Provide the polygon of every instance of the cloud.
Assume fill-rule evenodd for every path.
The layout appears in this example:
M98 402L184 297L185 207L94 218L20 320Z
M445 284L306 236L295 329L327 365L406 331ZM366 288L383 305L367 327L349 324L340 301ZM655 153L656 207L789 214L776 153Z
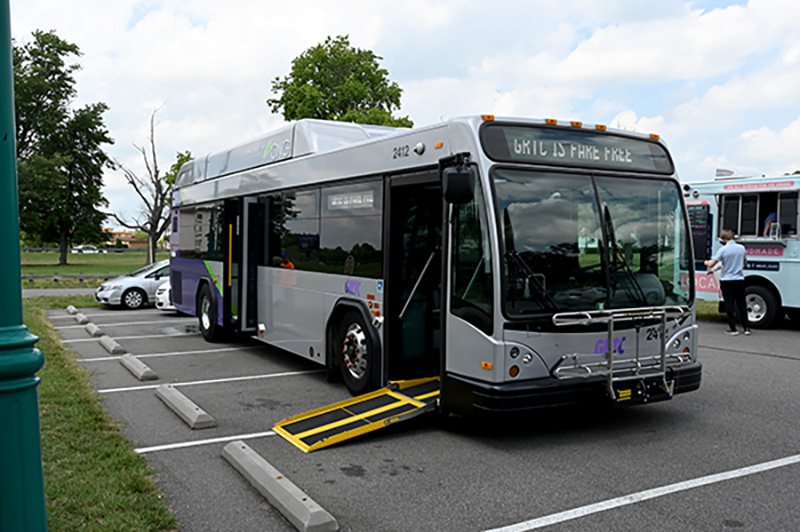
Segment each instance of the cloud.
M800 154L798 150L800 143L800 115L782 130L776 131L766 127L745 131L740 135L738 143L743 158L749 161L759 163L766 173L774 175L800 170Z

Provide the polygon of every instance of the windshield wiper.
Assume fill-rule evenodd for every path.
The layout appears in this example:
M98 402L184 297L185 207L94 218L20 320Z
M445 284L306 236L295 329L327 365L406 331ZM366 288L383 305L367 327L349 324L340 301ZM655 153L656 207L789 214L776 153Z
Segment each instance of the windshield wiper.
M608 241L607 246L609 258L609 269L613 271L614 282L613 286L614 292L616 289L618 272L621 269L630 281L630 287L626 284L623 285L627 296L633 301L644 306L648 305L645 293L638 281L630 265L625 258L624 254L618 245L616 239L613 221L607 203L604 207L604 219ZM619 268L618 264L623 267Z
M522 270L525 275L526 287L528 282L532 280L535 288L534 292L545 307L549 307L554 310L560 309L555 301L546 290L544 286L538 279L536 274L520 254L516 251L514 242L513 229L507 207L504 210L504 232L506 244L506 259L513 261L514 266L508 269L512 272L512 284L511 293L512 305L515 301L514 296L518 268Z

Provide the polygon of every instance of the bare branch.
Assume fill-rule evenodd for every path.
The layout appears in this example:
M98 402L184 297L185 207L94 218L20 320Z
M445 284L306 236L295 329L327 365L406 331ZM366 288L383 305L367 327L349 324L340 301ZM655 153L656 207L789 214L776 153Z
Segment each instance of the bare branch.
M147 175L141 176L115 159L116 167L122 171L125 178L145 205L142 211L143 219L137 219L135 223L127 222L115 214L110 215L125 227L132 229L138 229L147 233L151 243L151 249L155 249L155 244L168 227L169 223L170 195L170 187L161 176L158 161L155 138L156 115L163 105L153 111L150 117L149 146L145 147L133 144L134 148L141 154L145 169ZM148 257L151 261L155 260L154 252Z

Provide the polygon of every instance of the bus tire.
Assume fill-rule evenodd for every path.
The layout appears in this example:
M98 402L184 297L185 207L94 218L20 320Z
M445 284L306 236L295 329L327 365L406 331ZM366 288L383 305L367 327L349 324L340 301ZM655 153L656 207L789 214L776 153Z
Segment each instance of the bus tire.
M205 340L209 342L217 342L222 340L224 335L222 328L217 321L217 308L216 301L212 294L211 289L207 283L203 285L198 295L197 304L197 314L199 322L199 328Z
M373 386L373 376L375 363L374 356L377 351L373 345L362 317L358 312L352 310L345 313L339 323L335 336L334 351L342 377L349 391L354 395L360 395L370 390Z
M771 289L758 285L748 285L745 290L746 304L749 324L755 328L764 328L772 326L775 322L783 316L777 295Z
M129 310L136 310L142 308L147 302L147 294L139 288L132 288L125 291L122 296L121 299L122 306Z

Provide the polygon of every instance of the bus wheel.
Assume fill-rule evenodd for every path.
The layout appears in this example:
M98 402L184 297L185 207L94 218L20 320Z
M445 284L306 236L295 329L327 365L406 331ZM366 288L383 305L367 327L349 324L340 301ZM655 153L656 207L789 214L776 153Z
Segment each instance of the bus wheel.
M759 328L769 327L782 315L777 296L770 289L756 285L746 286L745 292L746 294L746 303L749 323L752 327Z
M123 293L121 300L123 305L126 309L133 310L141 308L147 302L147 296L143 291L137 288L132 288Z
M349 391L354 395L362 394L372 387L373 351L364 322L360 315L355 310L346 313L341 321L337 332L335 346L336 354L343 379Z
M211 294L211 290L207 284L204 284L199 293L197 305L197 313L199 321L199 328L205 340L209 342L215 342L222 340L222 329L217 322L217 307Z

